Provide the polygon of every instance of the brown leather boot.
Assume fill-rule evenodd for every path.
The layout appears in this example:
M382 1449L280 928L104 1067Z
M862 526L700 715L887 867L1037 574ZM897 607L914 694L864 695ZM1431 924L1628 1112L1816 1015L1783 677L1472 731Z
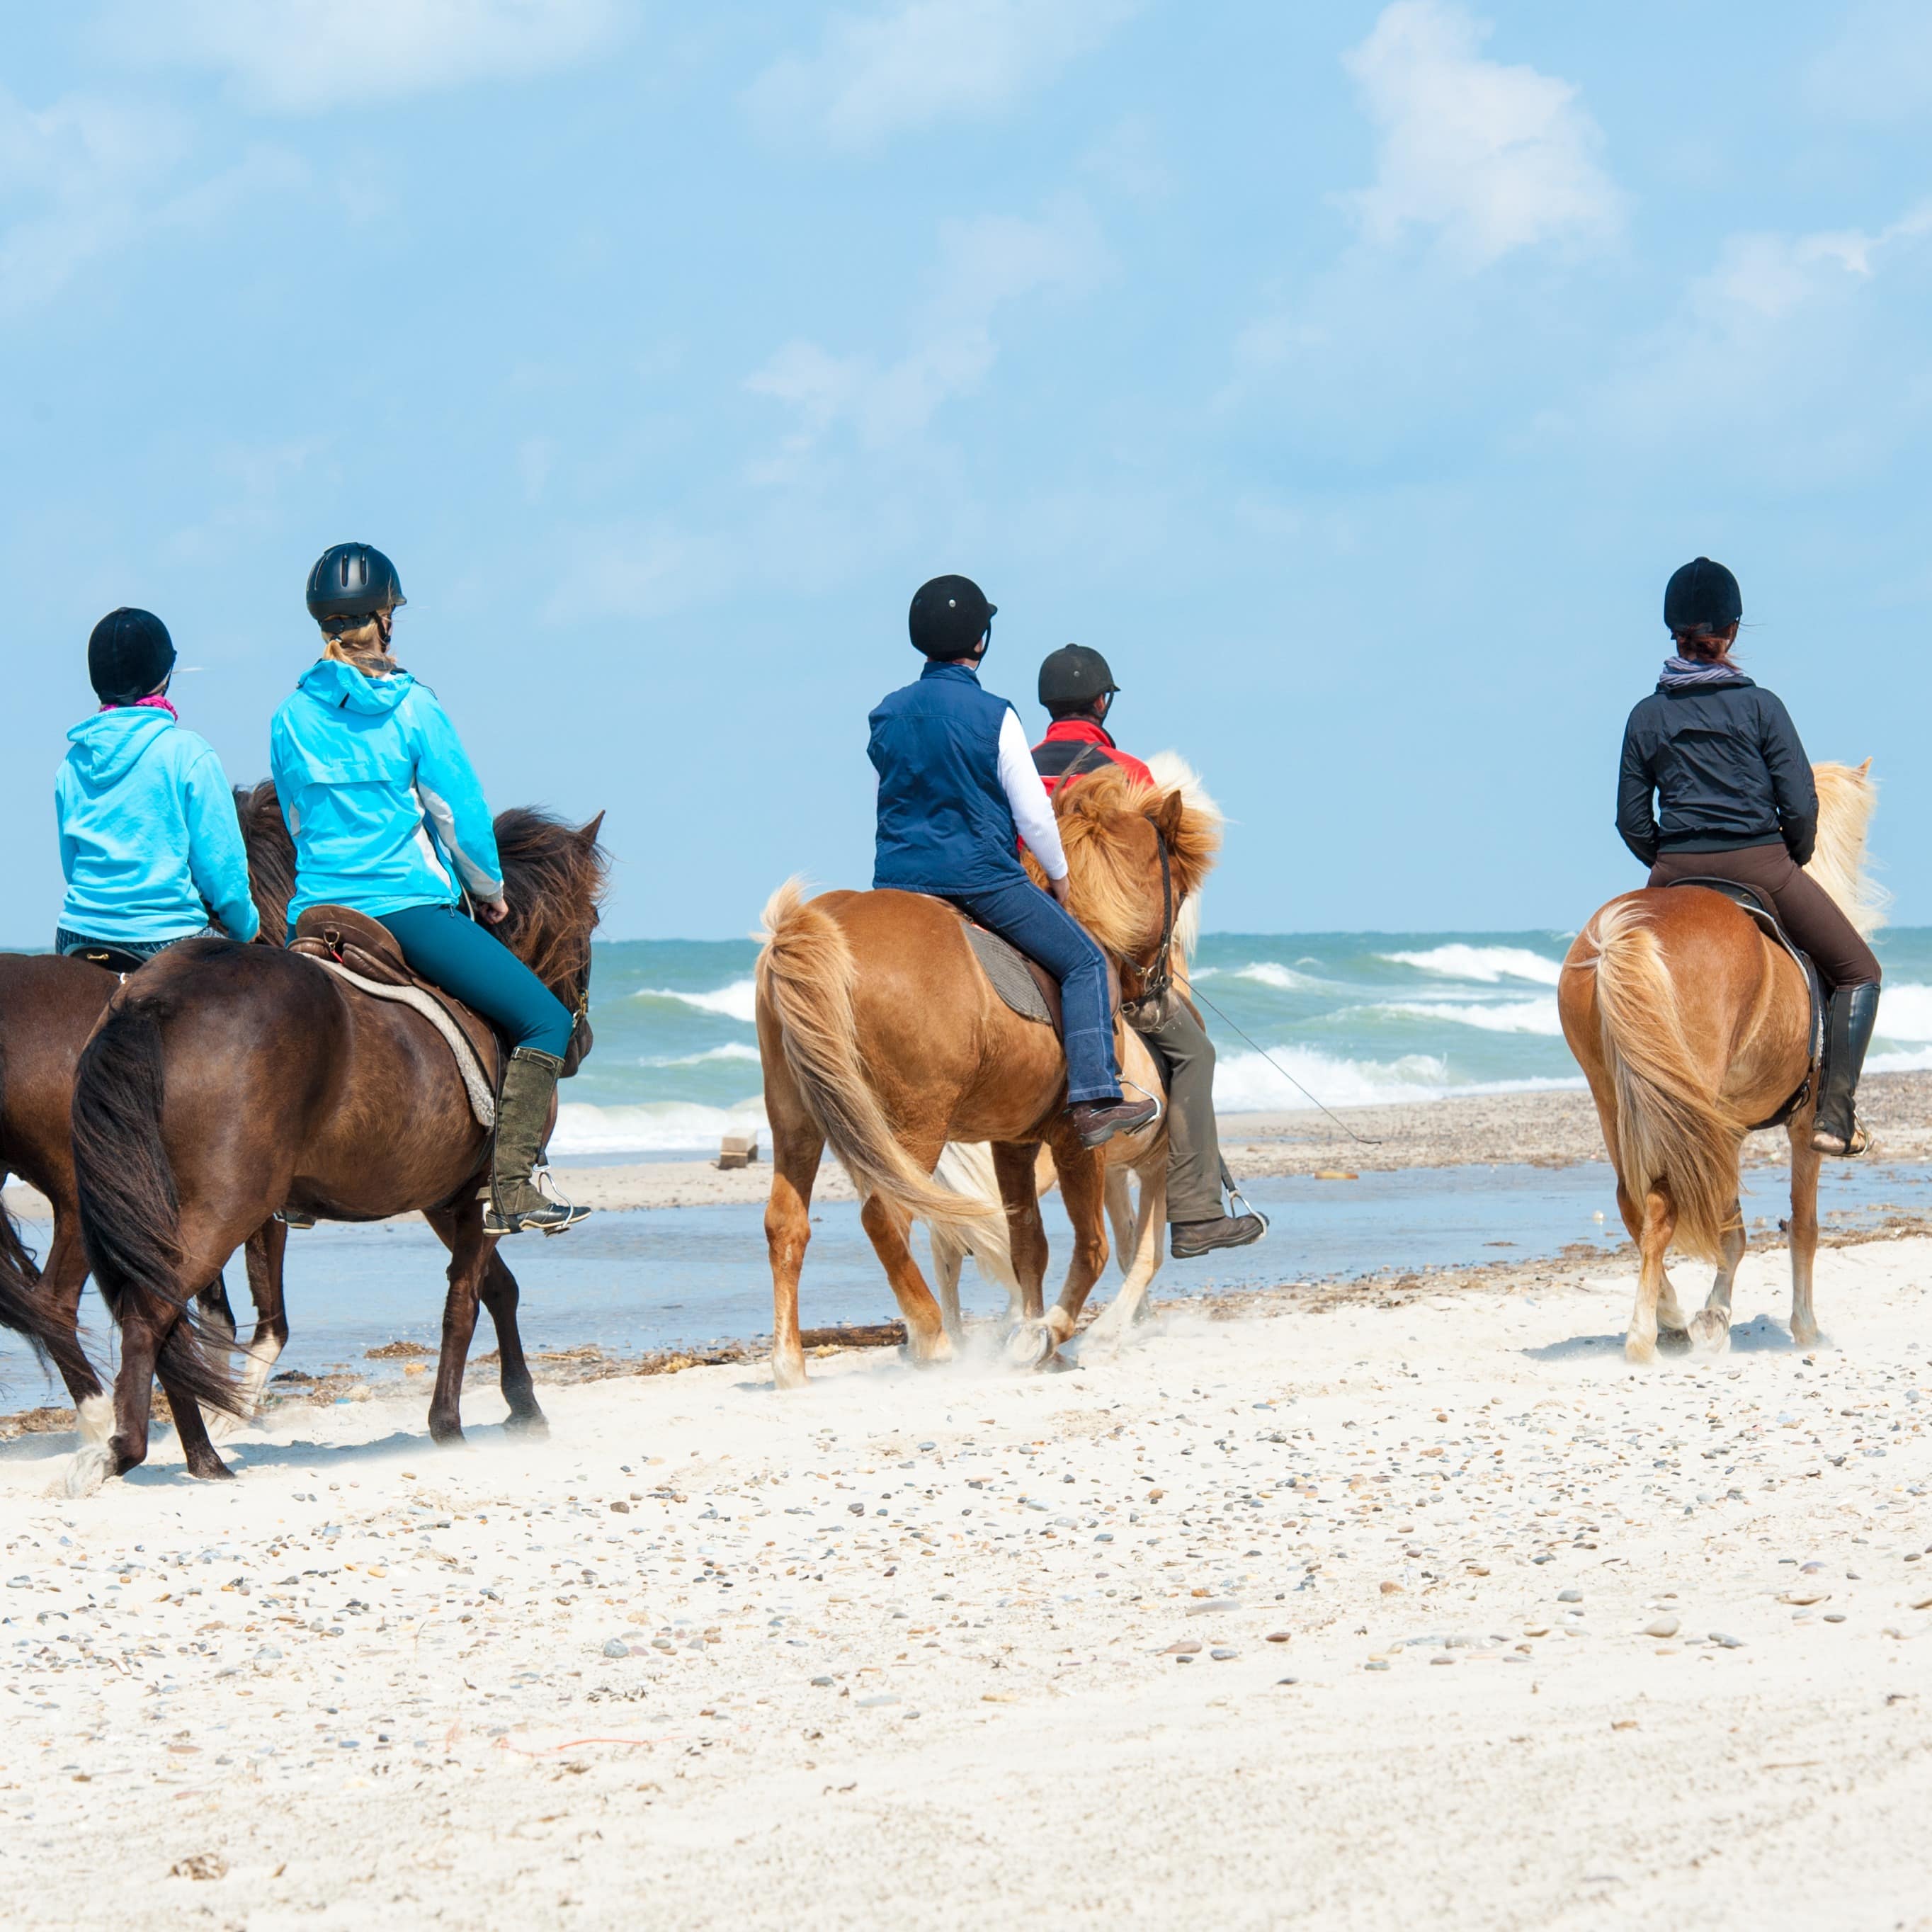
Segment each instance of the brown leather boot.
M1133 1102L1123 1098L1112 1101L1088 1101L1073 1103L1066 1110L1084 1145L1090 1149L1102 1145L1118 1132L1137 1131L1159 1118L1160 1102L1150 1098Z

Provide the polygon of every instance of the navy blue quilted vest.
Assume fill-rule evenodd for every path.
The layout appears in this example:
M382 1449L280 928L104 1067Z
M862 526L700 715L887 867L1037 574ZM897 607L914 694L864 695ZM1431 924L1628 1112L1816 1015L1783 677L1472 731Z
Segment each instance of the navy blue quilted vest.
M957 664L931 663L916 682L891 693L871 712L868 754L879 776L874 886L942 894L980 892L1026 877L1016 855L1017 831L998 776L998 744L1008 703L982 690L974 671Z

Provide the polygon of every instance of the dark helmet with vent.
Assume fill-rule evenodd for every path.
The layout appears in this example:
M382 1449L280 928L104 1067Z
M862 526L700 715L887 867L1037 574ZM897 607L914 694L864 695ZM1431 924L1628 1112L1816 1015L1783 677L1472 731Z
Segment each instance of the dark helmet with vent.
M316 562L308 576L306 604L310 614L319 621L331 618L364 617L402 606L406 602L394 566L384 554L364 542L346 542L332 546Z
M1670 578L1665 592L1664 615L1666 627L1675 634L1723 632L1742 619L1741 590L1735 575L1725 566L1701 555L1676 570Z
M930 659L946 661L972 656L998 610L972 579L951 574L928 580L914 595L909 613L909 633L912 644Z
M1090 707L1103 697L1119 692L1106 659L1098 650L1071 643L1051 653L1042 662L1039 675L1037 693L1040 704L1048 710Z

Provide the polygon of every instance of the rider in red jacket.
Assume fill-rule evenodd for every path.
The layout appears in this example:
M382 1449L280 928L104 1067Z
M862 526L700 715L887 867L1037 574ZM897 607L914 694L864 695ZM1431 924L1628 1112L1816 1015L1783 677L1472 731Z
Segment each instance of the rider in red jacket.
M1258 1215L1226 1214L1222 1190L1222 1164L1214 1109L1214 1050L1198 1015L1189 1003L1171 992L1154 1011L1131 1022L1160 1059L1168 1076L1170 1165L1167 1209L1172 1254L1180 1259L1258 1240L1267 1225ZM1151 788L1156 781L1144 762L1120 750L1104 725L1117 687L1104 656L1088 647L1069 644L1047 657L1039 674L1038 698L1054 719L1043 740L1033 748L1034 762L1050 794L1108 762L1121 766L1138 783Z

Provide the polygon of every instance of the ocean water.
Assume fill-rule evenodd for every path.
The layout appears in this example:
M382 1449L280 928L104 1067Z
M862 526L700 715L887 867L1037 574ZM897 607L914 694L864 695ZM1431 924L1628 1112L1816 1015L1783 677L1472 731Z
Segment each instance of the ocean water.
M1556 988L1569 933L1206 934L1196 956L1196 980L1219 1054L1216 1100L1222 1112L1280 1110L1308 1104L1262 1049L1324 1105L1341 1106L1581 1084L1558 1024ZM594 1159L714 1150L720 1135L762 1124L752 973L757 947L748 941L622 941L597 946L592 992L597 1048L569 1087L552 1151L565 1156ZM1899 928L1878 937L1888 980L1870 1066L1877 1070L1932 1067L1932 928Z

